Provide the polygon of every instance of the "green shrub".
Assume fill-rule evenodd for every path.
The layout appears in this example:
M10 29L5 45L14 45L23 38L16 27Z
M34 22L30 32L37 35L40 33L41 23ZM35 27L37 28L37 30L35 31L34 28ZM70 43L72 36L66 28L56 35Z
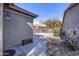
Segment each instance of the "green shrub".
M60 36L60 30L54 30L53 34L54 32L54 36L60 37L58 36Z

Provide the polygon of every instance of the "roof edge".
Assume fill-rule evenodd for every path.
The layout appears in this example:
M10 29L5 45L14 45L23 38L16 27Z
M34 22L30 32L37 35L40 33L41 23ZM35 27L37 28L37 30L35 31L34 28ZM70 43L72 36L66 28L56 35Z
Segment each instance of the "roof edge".
M12 9L16 11L21 12L24 14L25 14L34 18L38 17L39 16L33 13L23 9L17 6L12 3L4 3L4 5L7 4L5 5Z

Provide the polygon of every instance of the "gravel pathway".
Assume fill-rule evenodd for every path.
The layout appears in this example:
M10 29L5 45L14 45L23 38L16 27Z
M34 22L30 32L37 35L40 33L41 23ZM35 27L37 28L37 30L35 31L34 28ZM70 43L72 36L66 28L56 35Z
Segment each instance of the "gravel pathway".
M67 46L63 43L65 42L61 42L63 41L57 38L48 38L46 39L47 43L46 55L49 56L78 56L79 54L79 50L72 50Z

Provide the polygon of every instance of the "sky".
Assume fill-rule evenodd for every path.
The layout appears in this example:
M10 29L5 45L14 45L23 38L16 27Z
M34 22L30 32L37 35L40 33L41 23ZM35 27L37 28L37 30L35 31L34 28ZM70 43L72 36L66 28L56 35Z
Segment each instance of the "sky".
M18 4L14 4L22 8L35 14L39 16L38 17L34 19L34 23L38 23L42 21L46 20L50 18L59 18L61 21L63 18L64 12L66 9L70 4L66 3L16 3Z

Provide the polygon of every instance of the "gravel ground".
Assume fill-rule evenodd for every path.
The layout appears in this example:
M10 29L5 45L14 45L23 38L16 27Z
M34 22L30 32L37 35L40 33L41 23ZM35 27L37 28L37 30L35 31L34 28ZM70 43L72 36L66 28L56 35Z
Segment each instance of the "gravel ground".
M49 56L78 56L79 54L79 50L71 50L70 47L67 46L63 43L65 42L61 42L63 41L58 38L48 38L46 39L47 43L46 47L47 47L46 51L46 55Z

